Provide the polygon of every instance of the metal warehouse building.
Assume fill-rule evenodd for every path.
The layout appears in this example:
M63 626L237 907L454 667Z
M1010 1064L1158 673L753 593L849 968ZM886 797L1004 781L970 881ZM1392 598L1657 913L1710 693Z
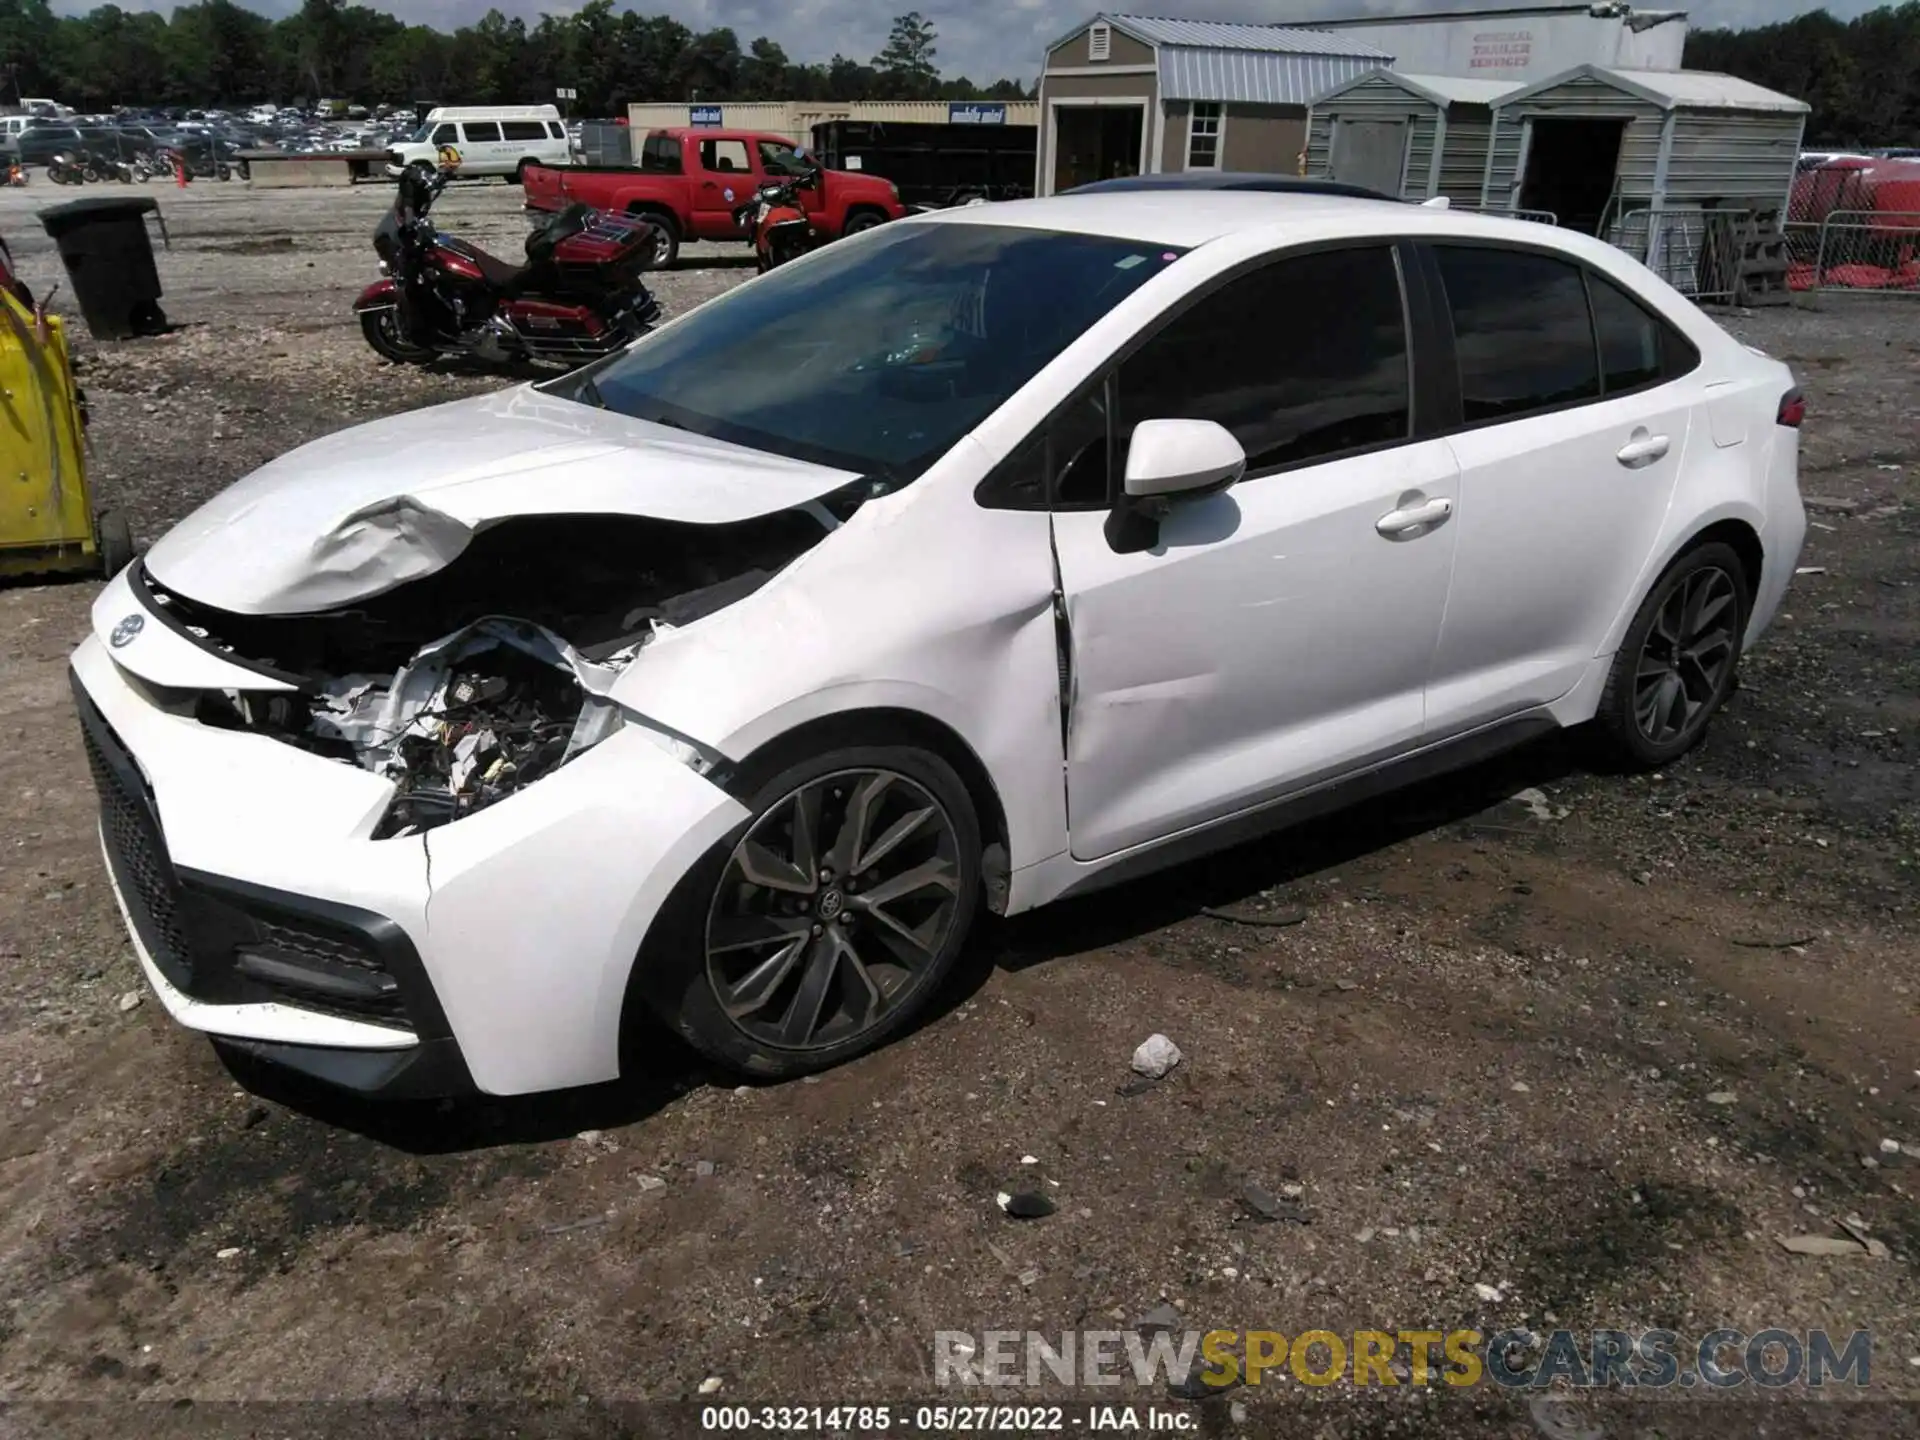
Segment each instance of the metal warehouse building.
M1357 184L1418 201L1444 195L1453 204L1480 207L1493 125L1492 102L1520 88L1516 82L1376 71L1343 84L1314 100L1307 142L1307 174Z
M660 128L721 127L781 135L794 143L812 143L813 126L837 121L936 124L956 123L990 126L1035 126L1040 108L1032 101L976 101L843 102L783 101L710 104L675 102L639 102L628 106L628 126L639 132Z
M1101 13L1049 46L1039 88L1040 128L1037 193L1045 195L1109 176L1201 169L1295 173L1306 139L1308 108L1316 94L1392 63L1392 55L1356 36L1282 27L1154 18Z
M1420 15L1365 15L1343 20L1314 20L1314 27L1366 42L1396 55L1396 66L1406 73L1529 84L1586 63L1621 69L1679 70L1689 25L1683 10L1641 10L1616 0L1562 0L1558 3L1450 10L1433 9Z

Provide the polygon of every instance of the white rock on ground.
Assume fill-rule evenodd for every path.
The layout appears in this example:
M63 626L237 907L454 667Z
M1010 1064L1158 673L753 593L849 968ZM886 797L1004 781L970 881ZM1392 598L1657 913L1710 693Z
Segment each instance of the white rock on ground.
M1163 1078L1185 1058L1179 1048L1166 1035L1155 1033L1137 1048L1132 1059L1132 1070L1150 1079Z

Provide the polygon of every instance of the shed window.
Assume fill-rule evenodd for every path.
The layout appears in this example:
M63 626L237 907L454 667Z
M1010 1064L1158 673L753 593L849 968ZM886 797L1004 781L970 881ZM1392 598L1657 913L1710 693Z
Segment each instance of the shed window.
M1187 163L1188 170L1218 169L1220 165L1220 146L1223 121L1223 105L1213 102L1195 102L1190 111Z
M1110 59L1111 47L1111 27L1103 21L1090 27L1088 42L1088 57L1090 62L1105 62Z

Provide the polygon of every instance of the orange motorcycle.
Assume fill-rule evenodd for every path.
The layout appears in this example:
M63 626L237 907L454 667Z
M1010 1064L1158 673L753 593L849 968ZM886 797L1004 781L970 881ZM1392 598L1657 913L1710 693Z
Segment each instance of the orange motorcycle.
M821 239L800 198L800 191L817 185L817 171L806 174L770 179L761 184L749 200L735 209L734 216L740 228L752 237L759 271L763 273L800 256L818 245Z

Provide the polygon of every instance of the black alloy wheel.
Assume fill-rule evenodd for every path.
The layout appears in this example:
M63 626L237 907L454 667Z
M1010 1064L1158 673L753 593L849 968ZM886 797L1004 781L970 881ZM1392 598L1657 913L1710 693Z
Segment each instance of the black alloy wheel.
M877 1026L891 1011L910 1002L944 949L958 915L961 871L955 823L927 789L896 771L866 769L837 772L806 783L768 808L734 847L709 912L706 941L708 974L725 1015L754 1042L783 1049L807 1051L836 1047Z
M1709 541L1676 558L1651 590L1628 628L1612 666L1595 718L1617 757L1638 768L1658 768L1697 745L1712 718L1734 687L1751 600L1746 570L1739 555L1726 544Z
M1634 679L1634 715L1641 734L1653 745L1666 745L1690 732L1720 695L1738 654L1739 593L1734 581L1724 570L1709 566L1692 571L1664 600L1643 643Z

